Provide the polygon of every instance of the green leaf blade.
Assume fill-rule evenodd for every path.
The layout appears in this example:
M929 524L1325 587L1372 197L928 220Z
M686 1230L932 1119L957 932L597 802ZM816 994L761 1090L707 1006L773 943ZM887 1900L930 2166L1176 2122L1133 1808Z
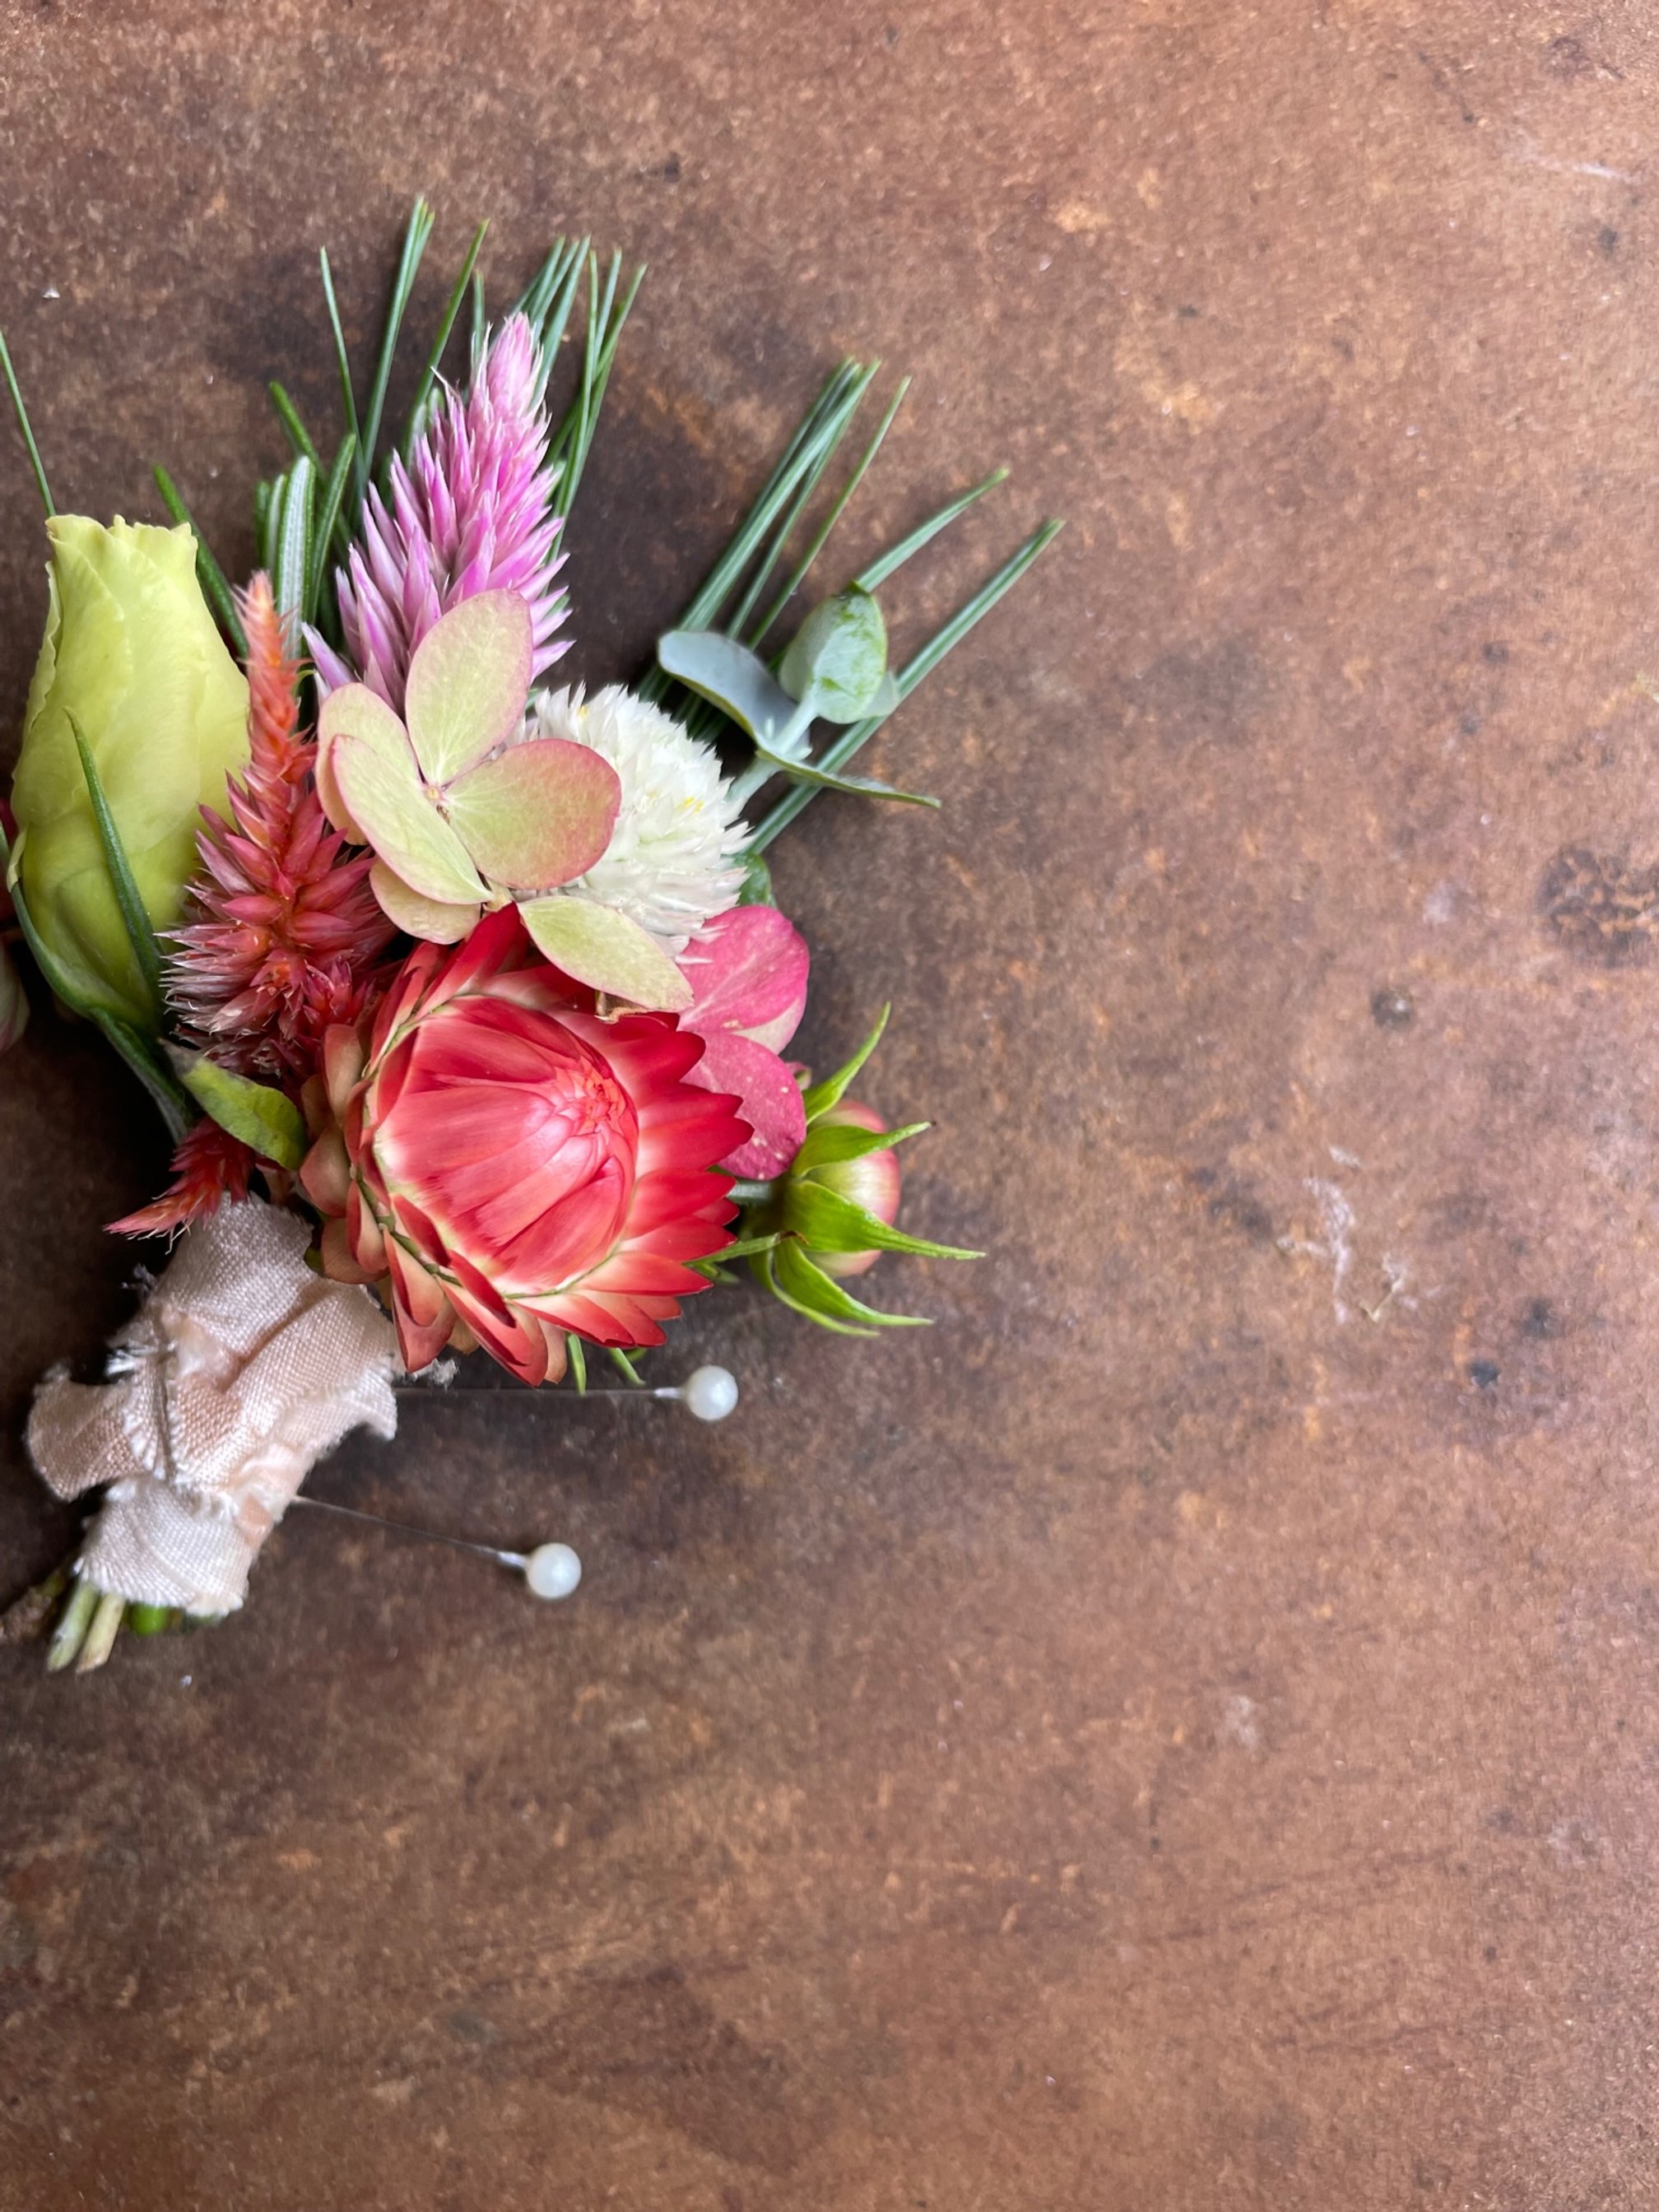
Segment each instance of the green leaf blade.
M932 1322L928 1316L895 1314L870 1307L852 1295L813 1261L798 1242L787 1240L778 1248L775 1261L776 1280L786 1285L817 1320L829 1316L873 1333L882 1328L931 1327Z
M133 957L151 1004L154 1027L159 1031L163 1011L162 966L158 940L136 883L92 753L78 722L70 715L70 726L81 761L99 840L112 892Z
M810 1129L790 1170L796 1175L805 1174L814 1168L857 1160L878 1151L890 1149L931 1127L932 1124L921 1122L885 1131L872 1131L851 1124L836 1124L821 1121Z
M173 1048L173 1063L186 1091L218 1126L242 1141L261 1158L293 1171L303 1162L307 1146L306 1124L297 1107L281 1091L234 1073L216 1064L204 1054L191 1054Z
M818 1117L840 1103L848 1087L868 1060L881 1041L891 1013L891 1002L884 1006L873 1028L852 1058L831 1075L806 1089L803 1102L809 1128Z
M975 1260L985 1256L983 1253L909 1237L850 1200L809 1182L791 1183L785 1201L784 1223L813 1252L895 1251L921 1257Z

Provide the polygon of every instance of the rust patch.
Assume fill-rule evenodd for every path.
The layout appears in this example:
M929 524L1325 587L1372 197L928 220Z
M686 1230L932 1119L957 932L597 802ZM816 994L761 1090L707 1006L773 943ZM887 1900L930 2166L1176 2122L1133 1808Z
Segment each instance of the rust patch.
M1568 848L1558 854L1544 872L1538 895L1539 911L1565 947L1579 958L1614 968L1644 963L1651 957L1659 932L1659 867L1635 868L1617 857L1595 854L1583 848Z

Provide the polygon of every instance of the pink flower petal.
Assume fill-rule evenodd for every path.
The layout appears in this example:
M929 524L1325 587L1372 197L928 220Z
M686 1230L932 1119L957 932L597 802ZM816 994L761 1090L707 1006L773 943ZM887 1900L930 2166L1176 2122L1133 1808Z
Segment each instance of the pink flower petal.
M805 1136L805 1118L801 1093L788 1069L775 1053L744 1036L719 1030L707 1038L704 1057L690 1073L685 1080L711 1091L736 1096L741 1117L750 1125L751 1136L720 1163L726 1171L744 1178L768 1179L787 1170Z
M810 964L809 948L792 923L776 908L761 905L732 908L714 920L681 962L695 994L684 1024L707 1036L720 1029L764 1034L761 1040L775 1053L793 1035L805 1004Z

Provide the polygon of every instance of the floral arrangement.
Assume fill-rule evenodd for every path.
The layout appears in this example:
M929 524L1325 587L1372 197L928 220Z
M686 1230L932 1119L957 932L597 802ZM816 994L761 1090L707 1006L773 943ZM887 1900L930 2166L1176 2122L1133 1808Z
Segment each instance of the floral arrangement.
M392 1377L476 1349L526 1384L586 1383L591 1358L607 1353L629 1382L685 1299L748 1270L768 1295L818 1327L860 1334L915 1323L850 1288L885 1253L974 1258L901 1230L899 1146L927 1125L892 1127L851 1095L888 1018L821 1080L787 1055L809 994L809 947L773 898L768 849L819 792L934 805L852 771L852 760L933 667L1028 568L1059 526L1038 530L903 667L890 668L880 589L1002 476L976 483L782 633L839 518L884 441L905 386L816 521L813 503L877 373L849 361L827 381L726 552L637 686L586 692L556 681L573 617L563 541L638 279L562 240L516 302L489 321L475 236L426 355L401 437L388 435L388 394L432 215L416 204L367 398L360 398L322 257L344 419L330 460L279 386L271 387L293 462L254 495L259 571L233 591L164 470L155 477L172 527L58 514L3 339L0 357L47 518L49 610L3 829L10 925L61 1010L94 1023L143 1085L175 1142L169 1187L113 1231L173 1242L98 1383L48 1376L30 1415L32 1456L59 1495L103 1494L76 1559L26 1601L57 1666L100 1664L123 1624L143 1632L235 1610L259 1546L318 1457L356 1425L392 1433ZM29 1014L19 972L0 950L0 1045L15 1044ZM471 325L465 375L442 375L464 317ZM575 390L559 416L549 392L568 353Z

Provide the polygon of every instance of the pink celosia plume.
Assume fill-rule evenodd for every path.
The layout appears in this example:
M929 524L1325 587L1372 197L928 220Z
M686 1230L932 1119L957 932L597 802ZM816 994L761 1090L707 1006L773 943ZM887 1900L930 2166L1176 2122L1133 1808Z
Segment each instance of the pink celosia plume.
M267 577L258 575L241 602L248 647L250 756L245 781L229 784L229 821L207 811L199 843L201 865L169 968L168 994L184 1023L222 1064L243 1074L298 1085L313 1070L327 1028L360 1017L374 990L376 967L393 933L368 884L372 854L355 852L329 827L314 787L315 739L299 730L296 670Z
M345 653L337 653L313 631L307 637L325 690L359 678L401 713L405 678L415 647L451 606L486 589L510 589L522 594L532 614L532 681L565 650L553 637L565 612L566 597L553 581L563 559L553 551L561 525L549 507L556 477L545 458L549 426L538 392L541 359L532 325L522 314L510 317L485 352L465 398L443 390L408 460L392 461L390 509L375 488L369 490L362 537L337 583Z
M359 1019L378 992L384 952L394 933L368 886L372 854L354 851L328 825L314 787L315 738L300 730L296 663L267 577L256 575L240 604L248 643L249 757L245 779L228 783L228 820L206 809L185 921L174 933L167 975L168 997L185 1033L228 1069L295 1091L314 1068L325 1033L334 1024ZM209 1121L188 1133L173 1160L173 1183L156 1203L111 1225L128 1234L159 1234L211 1213L223 1199L245 1196L254 1154Z

